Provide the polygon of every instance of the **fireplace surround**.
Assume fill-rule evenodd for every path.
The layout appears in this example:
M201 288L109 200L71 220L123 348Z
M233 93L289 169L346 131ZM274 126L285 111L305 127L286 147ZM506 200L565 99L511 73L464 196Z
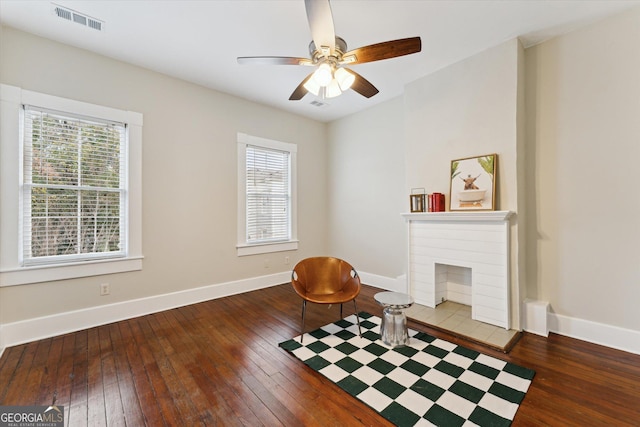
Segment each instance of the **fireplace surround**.
M450 300L463 303L471 306L471 319L510 329L510 264L509 237L511 211L408 213L403 215L408 224L408 292L414 299L416 303L434 308L443 301Z

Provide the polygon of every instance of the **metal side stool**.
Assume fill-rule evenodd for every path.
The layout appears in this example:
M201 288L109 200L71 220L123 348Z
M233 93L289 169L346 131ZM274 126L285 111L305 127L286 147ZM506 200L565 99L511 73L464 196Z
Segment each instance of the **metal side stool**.
M382 292L374 295L375 301L383 307L382 320L380 330L380 336L383 343L389 346L394 347L404 346L409 344L409 338L407 326L407 319L403 310L410 307L414 302L411 296L403 293L395 292Z

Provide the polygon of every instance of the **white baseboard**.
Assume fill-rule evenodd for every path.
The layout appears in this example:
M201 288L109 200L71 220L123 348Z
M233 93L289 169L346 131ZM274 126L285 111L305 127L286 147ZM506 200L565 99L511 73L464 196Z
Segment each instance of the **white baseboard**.
M407 292L406 275L399 276L395 279L384 276L377 275L364 272L358 272L362 283L390 291L401 292Z
M6 348L33 341L119 321L204 301L247 292L289 282L291 272L287 272L206 286L188 290L78 310L0 325L0 357ZM367 273L360 273L362 282L379 288L395 291L406 292L406 276L401 276L395 279Z
M228 282L167 294L89 308L0 325L0 357L7 347L119 321L187 305L278 285L290 282L290 272L286 271L280 273ZM548 330L566 336L637 354L640 354L640 331L632 330L552 313L548 313ZM362 283L383 289L398 292L407 292L406 275L391 278L359 271Z
M549 313L549 330L558 334L620 350L636 354L640 354L640 331L632 330L582 319L575 318L553 313Z
M640 355L640 331L632 330L586 320L569 317L548 312L548 303L543 301L527 300L523 303L523 313L527 316L525 330L548 337L548 332L553 332L566 336ZM402 292L407 292L407 280L406 275L399 276L395 279L363 272L359 272L362 282L369 285L391 291Z
M200 302L265 288L290 282L290 272L286 272L206 286L173 293L166 294L67 312L0 325L0 357L5 348L33 341L140 316Z

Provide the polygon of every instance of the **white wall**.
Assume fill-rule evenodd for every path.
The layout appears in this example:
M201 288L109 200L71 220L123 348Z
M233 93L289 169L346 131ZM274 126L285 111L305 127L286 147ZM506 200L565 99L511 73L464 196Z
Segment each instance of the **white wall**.
M519 108L523 87L520 67L523 50L518 40L513 39L417 80L406 87L405 98L406 142L406 174L405 195L414 187L426 187L428 193L437 192L444 193L449 204L450 167L452 160L494 153L498 154L498 170L496 176L496 210L507 210L518 212L519 189L525 187L517 172L518 156L525 154L518 151L518 139L522 134L518 127L522 125ZM524 297L521 291L519 258L523 256L519 249L518 217L511 226L511 298L512 328L520 328L519 310L520 302Z
M407 85L403 101L397 99L330 124L329 133L330 248L347 259L356 260L364 271L393 279L405 274L407 269L406 225L398 213L409 211L409 194L413 187L424 187L429 192L449 193L450 163L453 159L492 153L498 153L498 209L519 211L518 189L524 187L523 177L517 173L518 156L525 154L521 151L523 107L522 48L518 40L511 40ZM512 280L516 285L512 306L512 326L519 328L520 268L525 264L518 258L524 256L518 247L518 219L512 225Z
M634 10L528 49L523 53L515 39L410 84L405 99L398 98L327 126L3 27L0 42L0 82L57 95L141 112L145 115L144 170L144 268L143 272L0 289L0 324L125 301L289 270L273 255L237 259L235 251L235 171L235 133L239 131L299 144L300 249L290 260L328 252L351 260L359 270L392 280L406 271L406 230L399 213L407 211L410 187L422 187L447 194L450 160L461 157L492 152L499 153L499 208L518 211L518 282L524 283L523 257L526 250L526 297L550 301L555 331L608 345L640 340L640 317L637 305L640 300L640 196L634 185L640 148L640 10ZM110 281L113 294L106 299L98 297L98 283ZM522 112L522 72L526 80L526 111ZM523 195L526 199L526 228L523 224ZM526 124L526 141L522 144L523 117ZM266 257L272 261L270 269L263 268ZM39 58L40 68L33 67L33 57ZM175 117L179 126L166 124Z
M398 206L407 211L406 200L412 186L447 193L451 159L494 152L499 153L499 209L514 210L518 214L515 233L517 257L512 261L521 296L550 302L549 328L553 331L640 354L640 225L640 193L635 186L640 146L640 10L635 9L523 51L515 39L411 83L406 87L404 112L405 128L406 181L399 201L379 198L380 205L358 199L365 207L390 212ZM396 140L373 137L365 130L374 123L378 133L403 132L388 120L382 128L375 113L386 107L381 106L330 125L331 171L342 179L356 179L362 189L380 177L379 162ZM367 146L368 141L374 142L376 155L369 159L371 167L359 166L357 172L336 164L337 153ZM386 246L387 256L379 256L370 271L396 277L400 263L406 263L406 250L402 247L403 261L394 258L401 246ZM344 230L360 230L360 216L340 217L336 212L331 219ZM370 249L342 244L336 247L348 257L358 257ZM391 215L386 221L381 217L376 228L397 227ZM351 192L331 186L344 200ZM360 135L357 126L365 129Z
M0 324L6 325L48 316L141 299L166 294L185 292L201 287L280 273L290 271L292 265L284 265L284 257L289 255L291 264L302 258L327 251L326 125L175 79L147 70L5 27L0 42L0 82L39 92L143 113L144 117L143 142L143 249L144 255L143 271L0 288ZM298 230L300 249L294 252L242 257L236 257L236 139L237 132L298 144L298 189L299 193ZM112 295L99 297L99 283L110 282Z
M394 279L406 272L406 226L400 213L408 210L409 200L404 191L404 112L402 96L390 101L340 120L330 123L328 130L329 152L328 160L329 218L329 247L332 254L346 259L360 271ZM374 285L386 286L378 280Z
M527 228L528 276L528 297L549 301L555 323L552 327L565 333L583 338L604 325L636 331L635 351L640 352L640 233L640 192L637 183L640 150L640 9L636 9L528 49L526 53L527 98L527 140L528 210L530 215ZM614 333L604 327L606 335L590 339L603 342Z

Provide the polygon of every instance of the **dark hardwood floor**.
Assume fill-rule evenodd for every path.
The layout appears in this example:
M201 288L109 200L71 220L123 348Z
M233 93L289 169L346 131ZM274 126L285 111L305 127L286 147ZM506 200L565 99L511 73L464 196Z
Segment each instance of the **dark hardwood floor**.
M0 405L47 405L54 402L65 407L65 418L69 426L129 425L170 426L214 425L245 426L327 426L390 425L373 410L358 401L278 347L278 343L297 335L300 327L300 301L288 284L210 301L39 341L6 349L0 361ZM536 376L514 420L514 426L640 426L640 356L552 334L549 339L525 333L509 354L504 354L410 322L411 327L535 370ZM339 308L310 304L307 311L307 331L338 319ZM372 297L379 289L365 286L358 300L358 309L379 315L381 310ZM345 305L345 315L351 314L353 305Z

